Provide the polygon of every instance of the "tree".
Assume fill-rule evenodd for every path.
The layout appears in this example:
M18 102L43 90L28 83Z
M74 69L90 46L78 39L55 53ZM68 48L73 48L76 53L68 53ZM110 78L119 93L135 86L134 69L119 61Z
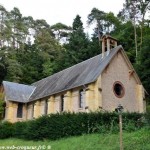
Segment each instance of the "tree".
M84 32L83 25L82 20L81 22L81 17L78 15L77 15L73 22L73 27L72 25L73 30L71 34L70 35L69 43L64 45L64 46L66 49L65 63L65 67L68 67L78 63L85 60L89 58L88 51L87 46L88 48L89 41Z
M5 33L4 31L6 30L6 24L5 26L6 20L8 13L4 7L0 5L0 47L2 48L3 47L5 42L5 36L6 38Z
M119 28L121 24L121 23L117 17L115 16L114 15L112 12L108 12L110 13L106 13L105 16L105 21L104 19L105 23L104 25L106 28L107 33L110 33L114 31L115 29L116 31L118 27Z
M54 34L55 34L55 37L59 42L64 41L62 42L66 43L69 37L69 34L72 30L72 28L62 23L57 23L53 25L52 24L51 28Z
M3 63L0 63L0 85L4 79L6 75L6 69Z
M20 81L23 74L22 73L22 68L20 67L23 67L19 64L20 63L16 61L18 60L10 59L7 61L6 70L7 70L7 74L5 78L10 81L17 82L19 82Z
M99 41L100 41L102 34L103 36L104 30L104 23L105 15L106 13L97 9L98 8L93 8L90 14L88 15L88 19L87 24L90 25L94 23L95 21L96 23L96 24L98 32L98 37Z
M4 97L3 93L0 93L0 121L2 118L2 116L4 112Z
M14 7L14 8L10 13L10 20L12 31L12 36L11 34L12 38L12 45L14 49L18 49L20 46L20 42L21 44L22 39L24 36L22 34L23 26L22 19L22 15L19 10L18 8Z
M139 50L138 50L140 45L140 52L141 52L143 37L143 30L145 19L145 15L150 9L150 4L149 0L126 0L124 6L124 8L120 12L118 16L122 16L123 14L124 18L123 19L127 21L131 20L130 21L132 22L134 29L134 37L135 43L136 59L136 63L139 63L138 57L141 57L139 56L138 56ZM141 34L140 36L137 36L137 32L138 26L140 26L140 30ZM138 44L138 38L136 37L140 37L140 44Z
M150 56L150 52L149 50L150 44L149 40L150 38L150 28L149 30L149 35L146 35L143 39L143 44L141 56L140 58L142 58L139 60L143 63L139 64L138 64L135 66L138 73L147 92L150 93L150 67L149 69L150 63L150 58L149 60Z
M106 13L97 9L98 8L93 8L91 12L88 16L88 19L87 24L90 25L96 22L96 28L99 41L99 45L100 44L101 38L103 34L108 33L106 34L111 34L111 32L113 32L117 27L118 29L118 25L119 27L121 23L120 22L118 18L114 16L114 14L112 12Z
M98 42L99 39L98 38L97 30L96 29L92 36L88 46L88 54L89 58L93 57L100 54L102 51L101 52L102 48L101 43Z
M139 21L141 32L141 36L140 39L141 37L140 46L140 53L141 51L143 39L143 30L145 22L145 18L146 14L150 11L150 1L148 0L139 0L139 2L138 7L140 11L140 17L141 15L140 19L141 18Z
M121 24L120 25L117 29L112 32L113 38L114 36L117 40L118 38L118 44L122 45L128 56L130 60L133 64L136 63L136 59L135 54L136 56L135 48L134 33L133 31L134 29L132 24L131 21L127 21L129 22L125 22Z

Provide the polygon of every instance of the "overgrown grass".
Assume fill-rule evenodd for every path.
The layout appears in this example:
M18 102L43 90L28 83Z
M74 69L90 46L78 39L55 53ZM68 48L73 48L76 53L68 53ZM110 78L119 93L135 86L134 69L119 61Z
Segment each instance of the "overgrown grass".
M82 135L82 136L66 138L55 141L46 140L40 141L28 141L17 139L10 139L0 140L0 149L2 145L3 146L27 146L37 146L36 149L37 150L39 146L39 150L42 150L50 148L50 147L47 146L51 146L51 150L119 150L119 135L117 134L89 134L87 135ZM150 129L143 128L143 129L134 132L128 133L123 133L123 142L124 150L150 150ZM46 147L41 147L44 146Z

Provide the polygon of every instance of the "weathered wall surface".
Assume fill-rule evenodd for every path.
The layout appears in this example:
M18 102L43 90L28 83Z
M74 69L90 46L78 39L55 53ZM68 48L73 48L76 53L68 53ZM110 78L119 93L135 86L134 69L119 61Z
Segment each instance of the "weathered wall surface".
M101 105L101 95L99 89L99 88L101 77L94 83L92 83L86 86L87 89L83 92L84 101L83 108L79 108L79 91L82 89L84 89L84 87L80 87L64 92L39 100L37 100L34 104L34 116L31 115L33 111L33 105L32 103L28 105L27 119L32 119L33 117L36 118L42 115L44 115L44 108L45 100L48 99L48 114L60 112L61 104L61 96L64 95L64 111L69 112L85 112L94 111L98 110Z
M26 104L23 105L23 109L22 118L17 118L17 113L18 103L16 102L7 101L6 103L6 107L5 110L6 108L5 115L5 120L12 122L22 121L26 120L26 115L27 111Z
M27 120L29 120L33 118L32 114L33 110L32 111L33 107L33 103L29 103L27 107Z
M102 105L103 109L111 111L114 111L116 107L120 104L124 107L125 111L134 112L143 112L143 100L142 89L140 85L138 85L133 75L130 76L129 73L130 68L129 67L124 58L121 52L119 52L113 59L108 66L104 71L102 74L102 84L101 82L102 88ZM125 89L125 93L123 97L121 98L117 98L114 93L113 90L113 85L115 81L120 81L123 85Z

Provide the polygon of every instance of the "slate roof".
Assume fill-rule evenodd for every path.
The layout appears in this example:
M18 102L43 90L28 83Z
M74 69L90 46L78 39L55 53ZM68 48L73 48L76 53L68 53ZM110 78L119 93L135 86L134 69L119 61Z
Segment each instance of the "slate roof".
M110 51L109 55L107 51L105 54L105 56L103 59L101 54L80 63L64 70L53 75L43 79L39 81L32 84L32 85L36 87L36 89L31 97L29 101L31 101L45 97L51 95L61 92L77 87L91 83L97 80L97 79L108 64L113 57L117 52L118 50L122 49L122 46L118 46L111 50Z
M15 83L6 81L3 81L4 90L5 92L5 96L6 100L9 100L19 102L25 103L28 102L28 101L30 97L34 91L36 87L32 86L30 86L22 84Z
M42 98L55 94L71 89L91 83L97 80L97 79L105 68L109 63L111 60L120 49L123 49L122 46L118 46L113 49L111 49L109 53L107 51L104 56L103 59L101 54L82 62L78 64L61 71L53 75L38 81L38 82L33 83L31 86L20 84L4 81L3 83L6 95L6 99L9 100L21 102L25 102L24 103L33 101Z

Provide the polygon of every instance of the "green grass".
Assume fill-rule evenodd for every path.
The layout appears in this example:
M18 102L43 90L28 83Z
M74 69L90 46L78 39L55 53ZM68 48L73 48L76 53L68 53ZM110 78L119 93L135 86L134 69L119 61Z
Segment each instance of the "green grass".
M73 137L62 139L55 141L43 140L45 141L27 141L19 139L10 139L0 140L0 149L2 149L1 146L16 146L14 147L21 146L37 146L36 148L34 147L36 150L45 150L43 149L47 150L49 145L50 147L51 145L51 150L119 150L119 135L117 134L93 134L89 135L84 135L77 137ZM124 150L150 150L150 130L146 129L142 129L140 130L135 132L127 133L123 133L123 142ZM41 147L44 146L46 147Z

